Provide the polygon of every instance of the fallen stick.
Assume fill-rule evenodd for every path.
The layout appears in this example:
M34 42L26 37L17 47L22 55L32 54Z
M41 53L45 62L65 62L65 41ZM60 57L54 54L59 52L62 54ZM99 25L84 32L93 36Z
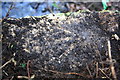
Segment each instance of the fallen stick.
M47 71L58 74L71 75L76 75L88 78L93 78L89 75L86 75L82 73L70 72L66 73L57 71L51 70L47 70L43 68L41 69L45 71L49 72Z
M102 69L98 68L106 77L105 78L111 79L110 78Z
M29 79L28 76L17 76L18 79L24 79L22 78L26 79ZM31 79L31 80L35 78L35 75L32 75L30 79Z
M31 79L30 74L30 70L29 68L30 64L30 60L28 60L27 65L27 67L28 79L29 80Z
M12 59L11 59L8 61L0 67L0 69L1 69L7 65L8 64L12 62Z
M108 39L108 53L110 61L110 67L112 74L112 78L113 76L114 80L117 80L117 77L115 72L113 60L112 61L111 49L110 41Z
M86 62L86 67L92 79L92 77L93 77L91 72L87 63Z

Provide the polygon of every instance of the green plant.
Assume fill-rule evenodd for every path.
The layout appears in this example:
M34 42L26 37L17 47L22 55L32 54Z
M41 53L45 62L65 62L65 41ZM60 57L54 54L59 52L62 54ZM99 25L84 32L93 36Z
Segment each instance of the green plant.
M109 2L109 0L102 0L103 8L105 10L106 10L108 6L107 7L107 2Z

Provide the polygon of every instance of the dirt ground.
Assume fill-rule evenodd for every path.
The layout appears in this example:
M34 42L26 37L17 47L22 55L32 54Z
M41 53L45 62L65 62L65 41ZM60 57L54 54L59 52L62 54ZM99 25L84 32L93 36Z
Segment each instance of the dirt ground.
M120 79L120 45L120 13L116 12L82 12L78 13L72 13L69 15L53 16L52 18L52 15L40 17L33 17L17 19L7 18L2 21L2 66L0 67L2 70L2 79L5 80L17 80L22 79L22 80L26 79L31 80L29 79L37 80L41 78L44 80L47 79L47 80L51 79L55 79L64 78L65 80L70 79L79 79L83 80L89 78L87 79L101 78L114 79L117 75L118 80ZM110 53L111 51L112 58L110 58ZM110 52L109 51L108 47L111 47ZM111 70L111 66L112 67L116 68ZM114 74L114 70L115 72L117 74ZM107 42L110 41L110 44Z

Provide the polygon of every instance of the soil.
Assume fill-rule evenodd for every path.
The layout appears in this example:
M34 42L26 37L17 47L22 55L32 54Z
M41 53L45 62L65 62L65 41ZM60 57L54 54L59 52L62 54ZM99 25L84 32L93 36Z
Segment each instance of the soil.
M120 65L120 38L119 40L120 34L120 13L116 12L79 12L77 13L72 13L69 15L63 15L59 16L55 15L51 15L39 17L32 17L16 19L11 18L7 18L2 21L2 65L4 65L7 61L11 60L11 62L3 67L2 68L3 73L2 74L2 79L5 80L13 79L14 80L22 79L22 80L26 78L29 79L33 77L33 80L38 80L38 78L47 79L54 78L58 79L59 78L78 78L84 80L82 79L91 78L105 78L112 79L113 77L111 73L110 65L111 65L109 58L108 51L108 41L110 41L112 58L113 59L112 63L114 63L115 70L118 80L120 79Z

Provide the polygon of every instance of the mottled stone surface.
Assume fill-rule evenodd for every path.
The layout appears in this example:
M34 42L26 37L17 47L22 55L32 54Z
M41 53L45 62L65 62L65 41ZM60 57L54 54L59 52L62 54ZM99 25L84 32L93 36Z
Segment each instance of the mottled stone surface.
M119 25L117 21L118 17L118 13L94 13L84 12L86 13L72 14L67 17L63 15L58 17L59 16L53 16L52 18L52 15L46 16L40 18L36 17L17 19L5 19L3 23L3 31L5 39L2 40L8 40L13 45L12 49L13 48L15 52L19 57L16 60L22 59L31 60L33 67L33 71L37 74L41 74L38 76L51 76L55 77L61 74L54 74L46 73L52 70L55 71L67 73L72 72L80 73L87 69L86 65L90 65L91 70L93 70L94 65L95 67L95 62L99 62L102 60L106 60L107 56L106 54L107 52L107 41L112 35L110 34L113 34L119 30ZM72 75L68 77L73 77ZM23 56L21 58L20 55L21 55Z

